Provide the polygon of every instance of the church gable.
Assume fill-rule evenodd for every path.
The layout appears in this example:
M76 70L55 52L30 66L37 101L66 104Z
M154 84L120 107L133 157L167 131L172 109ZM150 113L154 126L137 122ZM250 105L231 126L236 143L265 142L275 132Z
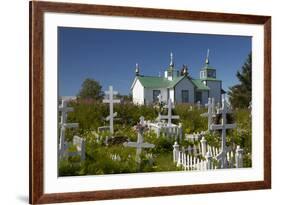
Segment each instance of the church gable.
M174 97L175 95L175 101L179 103L194 103L194 94L196 86L195 85L192 81L192 80L186 77L185 77L174 86L174 90L175 92Z
M136 104L144 104L144 89L142 85L138 79L136 77L133 83L131 88L133 97L133 102Z

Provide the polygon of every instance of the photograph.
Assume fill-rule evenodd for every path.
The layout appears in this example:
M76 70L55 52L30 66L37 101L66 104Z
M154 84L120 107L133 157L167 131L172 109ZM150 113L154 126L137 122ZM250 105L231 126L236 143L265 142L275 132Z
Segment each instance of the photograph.
M252 36L150 31L72 27L61 26L57 28L57 82L58 86L57 119L57 142L58 166L58 177L73 176L123 174L162 172L202 172L207 171L211 172L220 169L243 169L252 167Z
M262 189L271 189L271 16L232 13L121 6L31 1L30 6L30 138L29 142L30 170L30 203L52 203L193 194Z

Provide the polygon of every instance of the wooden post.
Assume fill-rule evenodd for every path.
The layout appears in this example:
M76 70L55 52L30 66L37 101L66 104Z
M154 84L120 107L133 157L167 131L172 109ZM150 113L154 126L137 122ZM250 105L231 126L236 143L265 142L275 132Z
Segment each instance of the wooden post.
M199 142L201 142L201 146L202 156L205 156L207 151L207 140L206 142L205 137L202 137L201 141Z
M178 161L179 155L179 146L176 140L173 146L174 150L173 148L173 161L176 162Z
M243 166L243 149L240 148L240 146L237 146L236 152L235 155L235 159L236 163L235 161L236 168L242 168Z

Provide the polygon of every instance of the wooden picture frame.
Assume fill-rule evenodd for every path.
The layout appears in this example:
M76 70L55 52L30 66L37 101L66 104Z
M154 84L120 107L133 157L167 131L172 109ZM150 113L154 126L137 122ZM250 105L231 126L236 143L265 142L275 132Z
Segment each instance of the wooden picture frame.
M30 203L34 203L38 204L47 203L67 202L99 200L125 198L146 197L171 195L204 193L247 190L266 189L271 189L271 16L266 16L244 15L234 14L218 13L157 9L126 7L62 3L30 1L30 35L29 39L30 43L30 109L30 163L29 167L30 171L30 189L29 193L30 199ZM256 181L212 184L188 185L157 187L125 189L66 193L52 193L48 194L44 193L44 176L43 165L44 159L43 155L44 149L43 131L44 103L43 95L44 91L44 66L43 68L44 54L43 44L44 38L43 34L44 16L44 12L71 13L79 14L136 17L166 19L204 21L209 22L240 23L247 24L258 24L264 26L264 97L264 127L264 180L260 181Z

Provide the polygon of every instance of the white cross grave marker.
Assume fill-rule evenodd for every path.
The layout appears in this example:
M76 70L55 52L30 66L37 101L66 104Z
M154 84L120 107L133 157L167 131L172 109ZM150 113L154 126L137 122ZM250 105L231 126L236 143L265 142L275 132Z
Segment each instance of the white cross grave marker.
M220 130L222 131L221 138L221 149L220 153L215 158L221 162L221 168L227 168L227 156L226 156L229 149L226 145L226 130L229 129L234 129L236 126L236 124L227 124L227 119L226 117L229 112L225 99L222 99L222 108L218 109L218 114L222 114L221 124L211 124L210 127L211 130Z
M144 148L154 148L155 146L154 144L150 144L145 142L143 142L143 135L146 128L146 125L144 121L144 116L140 117L140 123L136 126L137 132L138 130L138 135L137 142L126 142L122 144L126 147L135 147L136 149L136 160L139 164L141 160L140 157L140 155L143 147Z
M172 115L172 109L173 105L171 99L168 100L168 105L166 106L168 109L168 115L160 115L160 113L157 119L160 121L163 119L167 119L168 121L167 127L170 128L172 127L172 119L179 119L179 116L177 115Z
M60 121L59 125L61 129L60 130L60 135L59 152L59 156L61 156L63 155L66 148L65 139L64 141L65 135L65 129L68 128L76 128L78 127L78 123L67 123L67 113L73 111L73 108L71 107L67 107L68 100L62 100L62 104L59 106L58 111L61 112L61 123Z
M107 96L103 101L103 103L109 103L109 105L110 111L109 116L106 117L106 120L109 121L110 121L110 132L113 136L114 130L113 123L114 117L118 116L117 115L117 112L114 113L113 110L113 104L116 103L120 103L120 100L118 99L114 99L114 95L117 95L118 93L118 92L113 90L113 86L109 86L109 90L107 91L105 91L106 96Z
M212 122L212 118L215 113L215 107L214 98L210 99L212 98L208 98L208 104L205 105L208 109L207 113L200 114L202 115L200 116L207 117L208 117L208 130L210 130L210 126Z

